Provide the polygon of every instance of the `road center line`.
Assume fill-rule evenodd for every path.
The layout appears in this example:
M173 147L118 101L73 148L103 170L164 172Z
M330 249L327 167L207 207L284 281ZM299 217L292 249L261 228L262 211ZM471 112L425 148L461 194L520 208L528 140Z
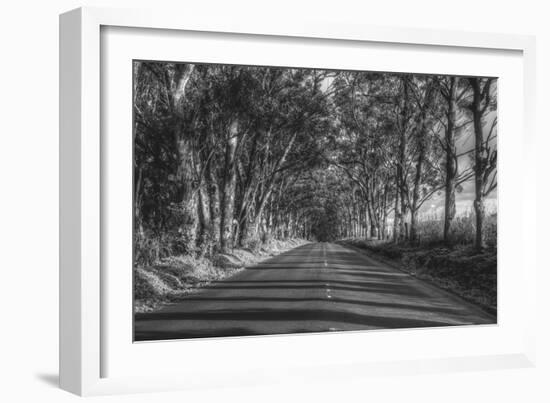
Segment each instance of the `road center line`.
M324 267L326 268L328 267L328 263L326 257L326 246L324 243L322 246L323 257L324 263ZM330 295L331 289L329 288L330 284L329 283L325 283L326 289L326 295L328 299L331 299L333 297Z

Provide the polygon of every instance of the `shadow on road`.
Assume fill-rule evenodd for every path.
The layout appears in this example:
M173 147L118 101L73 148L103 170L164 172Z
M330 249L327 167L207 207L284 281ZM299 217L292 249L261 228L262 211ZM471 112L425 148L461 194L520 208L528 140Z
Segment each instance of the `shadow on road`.
M392 268L386 267L351 250L338 250L339 246L323 247L318 244L309 244L287 252L244 270L232 278L213 282L194 293L185 296L159 312L135 314L135 341L196 338L320 332L343 328L348 330L415 328L495 323L486 317L476 314L471 308L441 291L433 290L412 277Z
M269 310L265 309L247 309L245 310L220 310L193 312L158 313L149 317L150 320L168 320L172 321L185 320L216 321L216 320L247 321L299 321L303 322L314 321L343 322L350 324L374 326L387 329L433 327L440 326L451 326L457 324L430 320L420 320L407 318L383 317L336 310L316 309L318 310L306 309ZM224 328L222 332L209 333L204 329L190 332L184 329L175 332L166 331L160 336L160 331L136 331L136 340L166 339L177 338L224 336L240 336L260 334L252 331L247 327L240 328ZM146 315L140 320L148 320Z

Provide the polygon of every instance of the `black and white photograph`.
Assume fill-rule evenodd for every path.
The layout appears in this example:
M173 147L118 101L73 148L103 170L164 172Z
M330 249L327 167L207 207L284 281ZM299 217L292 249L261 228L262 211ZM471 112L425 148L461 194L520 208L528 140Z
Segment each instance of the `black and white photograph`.
M203 338L488 325L497 323L497 113L498 78L405 72L353 71L310 68L209 64L192 62L133 60L133 306L134 342Z

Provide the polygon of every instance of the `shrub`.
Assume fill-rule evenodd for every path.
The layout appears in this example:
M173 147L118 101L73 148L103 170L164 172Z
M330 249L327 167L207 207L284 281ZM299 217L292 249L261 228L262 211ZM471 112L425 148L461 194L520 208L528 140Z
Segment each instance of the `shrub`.
M253 253L257 253L260 251L262 244L262 240L257 238L254 238L247 241L246 248L248 249Z
M261 242L264 244L268 244L273 238L272 234L268 232L263 232L261 235Z
M487 247L492 248L497 248L497 214L492 214L487 216L485 222L484 235L484 239Z

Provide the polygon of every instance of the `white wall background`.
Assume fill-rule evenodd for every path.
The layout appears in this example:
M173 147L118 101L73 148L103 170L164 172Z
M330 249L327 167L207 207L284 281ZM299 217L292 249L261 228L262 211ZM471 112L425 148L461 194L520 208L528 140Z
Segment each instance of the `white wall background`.
M532 163L538 165L540 186L538 190L539 218L538 244L540 273L538 366L533 369L435 375L404 376L393 378L377 377L332 384L310 384L302 386L220 390L93 398L99 401L133 402L182 401L231 402L356 401L363 400L378 401L467 402L495 401L502 402L550 402L548 386L550 372L548 275L549 266L542 253L546 245L542 230L548 226L548 217L542 215L542 208L549 198L547 164L550 141L544 119L549 111L550 38L549 15L544 1L530 0L507 2L495 0L377 0L315 0L274 0L267 2L240 0L220 0L186 1L155 0L71 1L12 0L3 2L0 8L0 139L0 400L7 402L76 402L76 397L57 389L58 269L58 14L81 5L121 7L172 7L186 13L217 13L231 18L232 13L245 13L252 18L297 18L301 15L371 24L530 34L537 35L538 77L537 112L538 116L538 159Z

